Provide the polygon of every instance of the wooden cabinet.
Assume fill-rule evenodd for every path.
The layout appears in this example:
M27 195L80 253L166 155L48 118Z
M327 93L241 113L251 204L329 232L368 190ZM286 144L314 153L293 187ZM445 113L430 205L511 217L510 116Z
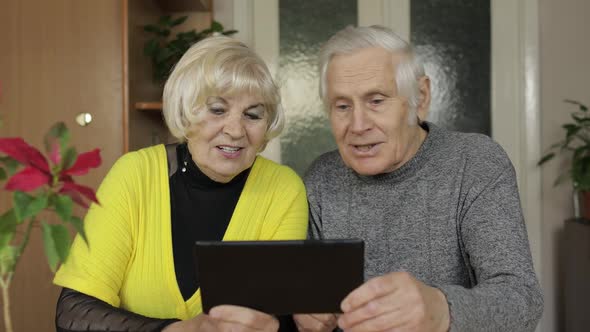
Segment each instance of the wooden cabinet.
M578 219L572 219L565 222L564 260L564 281L565 323L566 331L571 332L584 332L589 330L590 322L590 220Z
M165 13L173 14L174 16L187 15L188 19L185 23L177 27L178 32L192 29L201 30L209 26L212 18L211 9L211 1L189 1L185 0L163 1L126 0L124 4L123 27L127 32L123 34L126 39L123 50L126 67L123 72L127 75L124 80L126 95L124 110L125 109L128 125L127 141L124 145L130 150L135 150L144 147L173 140L169 135L164 123L161 112L157 108L157 103L161 102L162 86L152 81L152 72L149 58L143 55L144 42L150 38L143 30L143 26L147 24L153 24ZM169 8L176 9L186 9L181 12L169 13L164 10ZM210 11L187 11L207 9ZM170 7L161 7L165 3Z

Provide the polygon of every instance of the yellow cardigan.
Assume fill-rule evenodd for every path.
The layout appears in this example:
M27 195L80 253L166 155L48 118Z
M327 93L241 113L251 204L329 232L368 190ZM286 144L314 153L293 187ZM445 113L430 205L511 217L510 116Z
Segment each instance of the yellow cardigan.
M54 283L93 296L110 304L148 317L188 319L202 312L199 290L185 302L178 287L175 274L171 236L171 219L167 159L164 145L159 145L124 155L117 161L103 181L97 193L101 205L92 204L85 218L85 228L89 244L89 249L79 235L74 241L67 262L62 265L55 276ZM258 156L252 168L224 236L223 240L271 240L304 239L307 233L308 211L305 189L301 179L290 169Z

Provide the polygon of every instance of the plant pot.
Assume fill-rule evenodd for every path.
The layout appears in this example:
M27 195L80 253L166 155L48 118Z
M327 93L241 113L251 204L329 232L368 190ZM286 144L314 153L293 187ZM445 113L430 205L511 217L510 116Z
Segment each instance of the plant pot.
M575 191L574 198L575 217L583 218L590 221L590 191Z

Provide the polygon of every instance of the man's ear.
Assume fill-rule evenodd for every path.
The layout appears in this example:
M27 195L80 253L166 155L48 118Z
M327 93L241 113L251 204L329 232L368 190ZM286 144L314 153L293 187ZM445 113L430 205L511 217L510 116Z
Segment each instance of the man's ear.
M417 114L421 121L425 121L427 118L429 110L431 99L431 92L430 81L429 77L425 75L420 78L418 82L419 88L419 103L417 109Z

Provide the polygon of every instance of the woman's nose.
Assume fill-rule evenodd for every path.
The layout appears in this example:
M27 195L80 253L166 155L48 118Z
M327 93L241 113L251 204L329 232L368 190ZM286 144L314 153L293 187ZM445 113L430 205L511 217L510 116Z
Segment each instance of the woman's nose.
M245 134L245 130L240 118L236 116L232 116L227 119L227 121L224 126L224 133L234 139L238 139L244 136Z

